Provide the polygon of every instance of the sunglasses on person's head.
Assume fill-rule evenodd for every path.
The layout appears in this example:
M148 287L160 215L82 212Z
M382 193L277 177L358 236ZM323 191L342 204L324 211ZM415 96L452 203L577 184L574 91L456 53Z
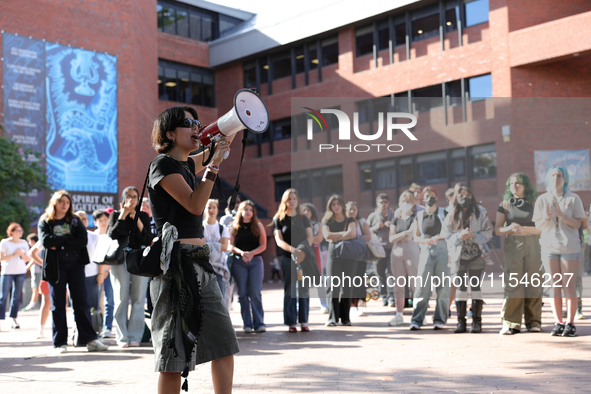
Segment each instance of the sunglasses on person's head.
M202 128L202 126L199 120L192 119L188 118L184 118L177 127L195 128L200 129Z

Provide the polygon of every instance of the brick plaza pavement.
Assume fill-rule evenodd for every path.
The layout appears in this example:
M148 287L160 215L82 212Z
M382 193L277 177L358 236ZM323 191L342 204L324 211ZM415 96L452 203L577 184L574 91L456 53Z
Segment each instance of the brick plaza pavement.
M480 334L454 334L455 314L448 322L448 329L435 332L429 325L418 331L408 331L408 325L388 328L387 323L393 315L393 308L382 307L380 302L370 301L364 309L366 316L355 319L352 327L325 328L326 315L320 314L318 300L313 300L310 316L311 333L290 334L282 323L282 285L265 283L263 297L268 332L261 334L243 334L238 303L233 304L232 319L238 334L241 350L235 360L234 393L356 393L411 392L415 393L480 392L537 392L542 393L591 392L591 298L584 299L589 320L576 321L579 337L572 338L550 337L552 322L549 300L545 299L542 333L523 333L512 336L499 336L499 313L502 299L489 297L484 308L484 332ZM67 354L55 356L49 339L36 340L37 311L19 313L20 330L10 330L8 320L1 321L0 344L0 392L9 394L24 393L155 393L157 374L153 372L153 352L149 343L133 349L118 349L113 339L104 340L112 347L106 352L88 354L85 348L70 348ZM189 387L192 393L213 393L209 368L206 364L190 374ZM410 322L410 308L405 313L405 322ZM591 286L591 278L585 278L585 287ZM69 322L72 327L73 320L70 312Z

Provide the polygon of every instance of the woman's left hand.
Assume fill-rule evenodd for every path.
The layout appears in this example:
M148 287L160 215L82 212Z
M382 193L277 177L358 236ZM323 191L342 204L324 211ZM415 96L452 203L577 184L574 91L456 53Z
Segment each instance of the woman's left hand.
M250 262L252 259L252 257L251 252L243 252L242 256L242 260L246 263Z

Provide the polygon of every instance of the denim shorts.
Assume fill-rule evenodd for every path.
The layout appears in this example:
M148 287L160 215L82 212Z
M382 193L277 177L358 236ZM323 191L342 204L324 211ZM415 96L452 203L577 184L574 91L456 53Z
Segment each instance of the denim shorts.
M549 260L551 259L568 260L575 260L579 261L580 259L580 252L578 253L566 254L562 254L546 253L544 257Z
M192 355L192 360L189 366L189 370L194 370L195 365L222 358L235 354L239 351L238 341L228 312L222 298L220 289L215 274L205 271L199 264L193 264L200 287L201 306L202 310L201 319L201 329L196 348ZM153 304L153 311L151 320L152 338L155 355L155 372L182 372L186 367L180 319L180 314L177 314L176 332L173 333L172 314L169 303L171 281L170 272L166 274L154 277L150 283L150 292ZM165 345L171 338L175 338L175 347L178 353L176 357L173 350ZM197 246L181 244L181 249L188 249L201 248Z

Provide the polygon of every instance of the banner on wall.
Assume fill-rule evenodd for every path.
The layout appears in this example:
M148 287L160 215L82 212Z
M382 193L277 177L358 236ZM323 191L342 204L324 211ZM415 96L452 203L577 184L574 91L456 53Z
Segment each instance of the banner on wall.
M546 192L546 176L548 169L554 166L561 166L567 169L570 178L569 185L569 190L574 192L577 191L586 191L591 190L591 170L590 150L563 150L541 151L534 151L534 160L536 179L536 188L538 192Z
M113 208L117 201L118 182L117 131L117 58L112 55L85 50L3 32L3 96L4 122L9 138L24 147L30 148L42 154L49 182L54 189L66 189L74 195L85 195L87 201L97 198L102 201L110 201ZM43 193L30 193L29 202L32 208L41 213L39 206L45 203ZM105 204L82 204L74 202L80 206L96 206ZM90 214L92 210L80 208Z

